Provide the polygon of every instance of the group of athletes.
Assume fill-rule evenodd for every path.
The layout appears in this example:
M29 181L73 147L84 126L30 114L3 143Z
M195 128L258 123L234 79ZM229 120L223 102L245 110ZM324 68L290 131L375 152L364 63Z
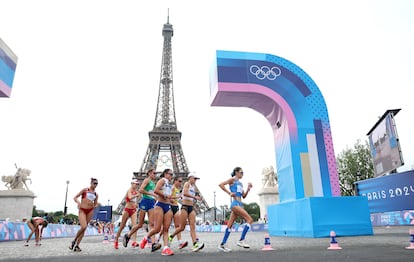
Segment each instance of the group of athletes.
M143 249L150 244L152 253L162 248L161 254L167 256L175 255L169 246L175 237L177 237L179 250L188 246L188 241L183 241L180 233L185 230L188 221L192 243L192 250L196 252L204 248L204 243L198 239L195 228L196 220L196 213L194 207L195 202L202 199L196 192L195 183L200 178L190 173L186 182L182 185L183 177L174 177L172 169L166 169L162 172L158 181L154 169L150 169L142 183L135 179L131 180L131 185L125 196L125 207L122 214L122 218L114 242L114 248L118 250L120 236L129 218L133 226L122 238L122 245L126 248L132 238L132 247L139 247ZM252 187L252 183L248 183L247 190L243 190L243 185L240 180L243 176L243 168L237 167L231 172L231 177L219 184L220 188L232 197L232 201L230 206L231 212L223 238L218 247L223 252L231 252L226 244L235 221L239 216L247 222L236 245L245 249L250 247L245 241L246 234L251 227L253 220L243 207L242 198L245 198ZM96 189L99 181L95 178L91 178L90 186L81 190L74 198L79 210L79 220L80 228L69 247L72 251L81 252L79 245L92 218L94 208L98 206L98 196ZM27 240L27 244L34 232L36 235L36 245L41 239L41 230L48 225L43 219L32 220L27 223L32 231ZM149 230L138 244L135 232L144 226L144 219L147 214ZM169 230L172 220L176 229L170 234ZM159 242L162 237L163 245ZM181 208L178 207L181 202Z

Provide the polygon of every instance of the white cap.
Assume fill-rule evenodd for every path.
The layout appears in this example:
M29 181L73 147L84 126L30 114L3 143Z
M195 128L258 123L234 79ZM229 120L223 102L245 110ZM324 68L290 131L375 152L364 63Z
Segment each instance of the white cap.
M194 174L196 173L189 173L188 178L194 177L196 179L200 179L200 177L198 177Z

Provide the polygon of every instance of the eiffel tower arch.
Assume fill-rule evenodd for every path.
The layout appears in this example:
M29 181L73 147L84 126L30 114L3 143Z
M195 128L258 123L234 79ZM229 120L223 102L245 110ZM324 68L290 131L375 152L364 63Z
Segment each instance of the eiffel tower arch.
M153 128L149 133L149 144L140 168L138 172L133 172L133 178L138 179L141 183L147 177L146 172L153 167L158 175L166 168L172 169L175 176L182 177L183 181L187 181L190 171L186 162L181 144L181 139L182 133L177 128L175 112L173 85L172 54L172 44L173 28L169 21L169 17L167 17L167 23L163 25L162 35L164 39L158 99L154 124ZM196 190L203 200L195 202L195 209L198 215L202 210L206 211L209 207L203 196L196 186ZM125 204L125 200L122 200L116 211L121 214Z

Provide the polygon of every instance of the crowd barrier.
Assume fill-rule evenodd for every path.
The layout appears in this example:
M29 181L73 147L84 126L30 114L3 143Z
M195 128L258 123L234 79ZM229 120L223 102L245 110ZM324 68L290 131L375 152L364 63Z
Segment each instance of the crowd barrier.
M372 226L386 226L409 225L414 225L414 210L409 210L407 211L400 211L371 214L371 220ZM26 223L20 222L0 221L0 242L5 241L11 241L26 240L30 232L30 230ZM80 227L79 225L55 224L50 224L43 230L43 238L70 238L75 236ZM224 232L226 225L196 225L196 232ZM92 236L103 235L95 226L88 226L84 236ZM268 231L268 224L264 223L253 223L251 230L254 231ZM232 232L241 232L245 225L235 223L232 228ZM189 231L189 226L187 226L185 230ZM116 226L114 232L117 232L118 228Z
M11 241L26 240L31 231L30 230L26 223L20 222L0 221L0 242L5 241ZM79 225L53 224L49 223L47 227L43 230L43 239L52 238L70 238L75 236L80 227ZM196 225L196 231L201 232L224 232L226 225ZM85 233L85 236L94 236L100 235L104 234L95 227L89 225ZM267 224L260 223L262 224L257 223L252 225L252 231L263 231L267 230ZM231 231L237 232L241 232L245 226L239 224L234 224ZM119 229L115 226L114 232L116 233ZM189 226L187 226L185 230L189 231ZM128 230L127 228L123 230ZM31 237L34 239L34 236Z
M395 211L391 212L377 213L371 214L371 222L373 226L389 226L410 225L414 225L414 210L406 210L404 211Z
M23 222L0 221L0 241L9 241L26 240L31 231L27 224ZM43 231L43 239L49 238L70 237L74 237L79 229L81 229L79 225L53 224L49 223L47 227ZM88 226L84 236L90 236L99 235L97 227ZM34 239L34 234L31 238Z
M225 225L197 225L196 227L196 231L199 232L224 232L227 226ZM262 223L253 223L251 229L253 231L267 231L268 229L268 224ZM245 224L239 224L235 223L232 228L233 233L234 232L239 232L243 231L244 225ZM187 224L186 230L189 230L189 226Z

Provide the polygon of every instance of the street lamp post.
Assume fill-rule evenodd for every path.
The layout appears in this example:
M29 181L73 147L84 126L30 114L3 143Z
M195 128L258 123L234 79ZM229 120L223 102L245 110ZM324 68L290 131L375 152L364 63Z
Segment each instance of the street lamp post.
M69 180L67 181L66 182L67 186L66 187L66 193L65 198L64 211L63 215L66 216L67 212L67 198L68 190L68 186L70 182Z
M217 219L216 214L216 193L214 190L213 194L214 192L214 221L218 220Z

